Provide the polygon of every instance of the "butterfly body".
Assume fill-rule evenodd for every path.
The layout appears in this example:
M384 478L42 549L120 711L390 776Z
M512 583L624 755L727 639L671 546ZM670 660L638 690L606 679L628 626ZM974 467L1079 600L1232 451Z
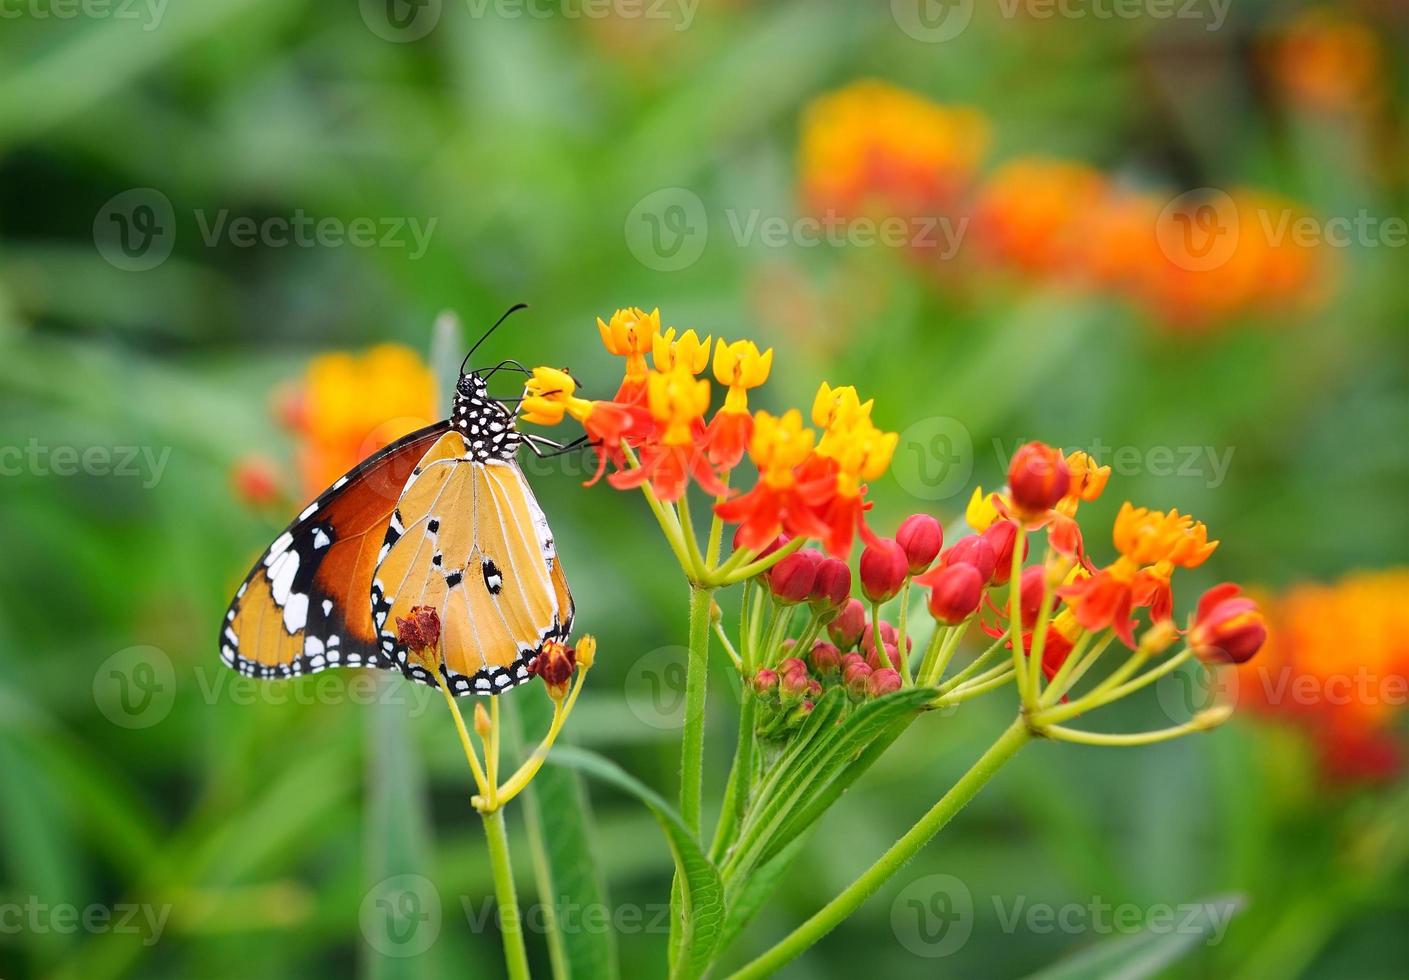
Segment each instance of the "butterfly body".
M410 661L398 637L397 620L416 606L435 607L443 625L439 671L453 693L494 693L528 680L527 665L548 640L567 640L574 610L548 524L515 460L524 439L509 408L489 395L483 377L471 371L458 379L450 419L411 433L360 464L311 503L269 547L241 585L225 617L220 645L223 662L245 675L269 680L344 666L399 669L409 678L435 687L439 682L427 669Z

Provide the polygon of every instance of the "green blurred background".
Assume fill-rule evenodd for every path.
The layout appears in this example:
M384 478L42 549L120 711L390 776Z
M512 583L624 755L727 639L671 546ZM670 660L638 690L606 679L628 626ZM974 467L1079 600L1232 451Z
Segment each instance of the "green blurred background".
M567 3L239 0L112 5L0 0L0 446L10 447L0 488L0 977L499 976L498 938L466 917L483 909L491 884L457 743L436 695L387 678L372 698L343 678L269 692L223 672L215 629L235 583L289 514L247 505L231 487L236 460L262 453L293 483L294 444L270 413L270 394L320 352L395 340L425 351L438 312L457 311L472 336L516 300L532 304L489 344L491 356L568 365L600 397L617 381L592 322L620 305L660 306L667 322L775 345L778 360L760 405L806 404L821 377L877 396L877 421L903 433L893 473L873 486L878 529L919 508L955 520L974 482L994 487L1017 440L1139 449L1091 514L1107 522L1121 499L1194 512L1224 545L1182 584L1181 611L1202 586L1229 578L1271 588L1405 561L1409 475L1406 250L1371 237L1337 250L1337 288L1311 311L1179 330L1102 294L977 273L937 282L881 247L744 240L742 221L800 214L797 158L801 113L817 96L865 76L986 113L994 136L981 171L1021 153L1079 159L1143 187L1253 186L1289 196L1317 215L1405 215L1405 8L1373 1L1337 9L1379 38L1378 100L1349 121L1298 106L1270 83L1257 54L1296 5L1246 2L1169 17L1165 5L1043 5L801 2ZM1394 786L1332 794L1313 779L1299 741L1240 720L1213 736L1127 752L1042 744L1027 751L915 862L787 976L1023 976L1111 936L1089 919L1047 929L1006 921L1015 906L1173 905L1238 894L1245 907L1222 935L1166 969L1176 976L1397 976L1409 958L1408 877L1396 851L1360 848L1402 800ZM577 594L580 626L599 635L599 659L569 734L673 795L684 593L641 500L600 486L585 491L571 459L531 471ZM918 724L819 827L792 877L741 941L736 961L774 941L862 870L972 761L1010 716L1009 698L988 698L956 717ZM627 798L593 788L597 842L615 907L644 910L619 929L625 975L660 974L669 856L649 816ZM409 868L433 883L444 921L424 956L387 959L359 923L376 882ZM290 244L209 231L220 216L374 222L392 241ZM972 932L952 950L915 937L906 904L937 873L956 878ZM54 907L126 909L166 916L160 935L62 919ZM732 747L732 709L722 671L713 690L710 759L716 787ZM1166 707L1155 695L1123 707L1111 727L1159 727ZM1193 446L1229 463L1170 470L1145 453ZM652 219L668 230L686 213L684 259L652 248ZM916 469L937 444L951 480L919 480ZM125 220L143 245L124 251L112 236Z

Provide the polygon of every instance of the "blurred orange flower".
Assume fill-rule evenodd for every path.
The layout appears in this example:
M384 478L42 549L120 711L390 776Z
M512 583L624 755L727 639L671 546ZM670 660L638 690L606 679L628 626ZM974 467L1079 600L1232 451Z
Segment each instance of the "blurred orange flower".
M298 464L305 496L315 496L366 457L403 436L437 420L437 396L433 374L416 352L401 345L383 344L360 354L337 352L315 356L302 380L282 390L277 397L277 415L299 437Z
M1264 42L1262 53L1267 72L1278 89L1292 102L1309 109L1325 111L1361 110L1378 103L1384 93L1383 53L1375 33L1367 26L1328 8L1313 8L1302 12Z
M941 105L881 80L861 80L814 100L803 116L800 158L804 203L814 213L834 213L840 216L933 216L948 212L966 188L989 143L989 125L985 116L973 108Z
M999 261L1026 273L1049 275L1080 272L1078 261L1082 254L1083 227L1099 210L1107 193L1107 180L1099 170L1077 162L1037 157L1020 157L1005 164L985 180L978 193L973 226L981 248L991 260Z
M1295 722L1315 740L1324 774L1336 782L1389 779L1401 770L1404 760L1403 734L1397 730L1409 693L1409 568L1352 574L1333 584L1302 583L1265 603L1271 637L1257 659L1239 667L1239 701L1261 714Z

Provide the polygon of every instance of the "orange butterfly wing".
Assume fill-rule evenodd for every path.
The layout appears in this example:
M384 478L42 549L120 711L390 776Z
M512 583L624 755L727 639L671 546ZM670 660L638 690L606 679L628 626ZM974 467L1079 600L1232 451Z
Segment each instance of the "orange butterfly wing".
M460 433L451 430L432 447L405 488L389 526L384 553L372 583L374 619L381 633L382 656L395 658L409 677L430 685L437 683L426 670L409 662L396 636L396 617L406 617L414 606L427 605L437 609L442 622L443 671L453 693L496 693L528 680L527 666L548 639L567 640L573 619L572 601L548 525L518 466L512 460L474 460Z
M279 678L341 666L396 667L395 661L382 655L372 618L371 585L379 553L398 499L422 458L448 428L446 421L415 431L362 462L311 503L267 549L241 585L226 614L220 644L222 661L250 677Z

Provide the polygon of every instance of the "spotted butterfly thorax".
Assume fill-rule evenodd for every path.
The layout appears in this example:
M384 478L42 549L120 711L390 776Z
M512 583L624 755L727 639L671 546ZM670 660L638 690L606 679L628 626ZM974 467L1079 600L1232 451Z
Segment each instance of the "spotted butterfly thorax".
M566 641L572 627L573 605L547 521L515 460L526 438L516 429L514 412L489 394L485 378L473 370L459 376L449 419L409 434L358 465L310 504L263 554L240 587L226 614L220 645L222 661L245 676L281 678L345 666L398 669L413 680L437 687L435 675L411 659L397 635L396 621L418 605L436 609L442 624L439 672L453 694L498 692L528 680L528 665L549 640Z

